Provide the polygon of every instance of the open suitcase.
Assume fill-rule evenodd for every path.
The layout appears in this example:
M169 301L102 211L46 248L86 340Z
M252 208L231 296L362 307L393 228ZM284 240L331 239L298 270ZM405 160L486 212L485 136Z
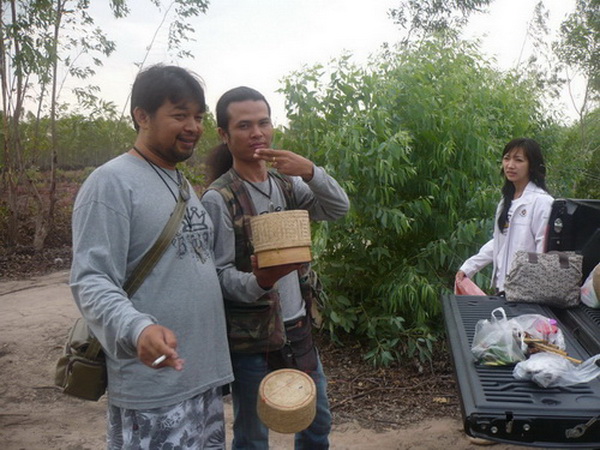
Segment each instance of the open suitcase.
M548 230L546 242L546 251L556 250L561 251L576 251L581 253L584 258L582 270L584 280L590 272L600 260L600 200L562 199L556 199L553 204L548 226Z
M600 261L600 200L592 199L556 199L553 205L549 221L548 233L546 243L547 251L577 251L583 255L582 282L586 279L590 272ZM590 308L581 303L578 307L565 310L555 310L556 313L584 347L593 355L600 353L600 310Z

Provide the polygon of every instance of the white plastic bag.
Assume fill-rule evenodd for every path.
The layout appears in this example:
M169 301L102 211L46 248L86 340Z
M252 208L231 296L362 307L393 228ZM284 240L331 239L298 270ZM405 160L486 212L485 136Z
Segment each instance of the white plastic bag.
M513 370L513 376L518 380L530 380L542 387L546 387L569 386L590 381L600 375L600 367L596 364L600 359L600 354L592 357L580 364L576 365L565 358L557 354L549 352L539 352L530 356L527 360L517 363Z
M490 319L482 319L477 322L471 350L478 362L485 365L508 365L516 363L525 359L525 353L526 345L523 343L521 330L513 328L518 325L511 321L507 320L505 312L503 308L497 308L492 311Z
M600 264L599 264L591 271L586 280L581 287L580 292L580 296L582 303L592 308L600 308L600 302L598 298L598 291L600 291Z
M509 319L513 324L513 328L527 334L530 338L543 340L547 343L555 346L562 350L566 348L563 332L558 328L556 320L548 318L539 314L525 314Z

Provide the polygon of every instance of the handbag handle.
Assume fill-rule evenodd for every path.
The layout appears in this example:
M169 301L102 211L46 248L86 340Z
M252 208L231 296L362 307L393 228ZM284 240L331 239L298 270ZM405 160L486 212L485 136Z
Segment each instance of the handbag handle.
M562 252L550 252L548 254L558 254L560 268L564 269L568 269L570 267L569 264L569 256ZM529 251L528 256L529 263L533 264L537 264L538 262L538 254L534 252L530 252Z

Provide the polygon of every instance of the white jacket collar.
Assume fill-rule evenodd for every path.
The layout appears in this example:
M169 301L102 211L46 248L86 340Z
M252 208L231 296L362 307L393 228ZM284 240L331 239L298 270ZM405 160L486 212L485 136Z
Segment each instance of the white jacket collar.
M523 195L525 195L529 193L535 193L539 194L542 193L546 193L546 191L538 186L532 181L530 181L527 185L524 190Z

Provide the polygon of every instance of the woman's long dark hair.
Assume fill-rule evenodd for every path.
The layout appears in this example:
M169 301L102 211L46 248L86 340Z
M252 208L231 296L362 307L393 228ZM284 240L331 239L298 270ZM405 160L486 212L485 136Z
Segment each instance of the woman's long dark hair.
M502 154L502 158L511 151L516 148L522 149L529 163L529 180L547 192L547 189L545 181L546 169L541 149L539 145L535 140L527 138L517 138L510 141L505 147ZM502 172L505 182L502 188L503 200L503 207L497 222L499 229L501 233L508 222L508 215L515 192L515 185L505 177L503 168Z
M270 106L265 97L259 92L254 89L245 86L241 86L232 89L224 93L217 102L216 109L216 116L217 126L223 130L228 131L229 121L229 117L228 108L231 103L247 101L247 100L260 101L264 101L267 106L268 112L270 117L271 111ZM233 165L233 158L228 148L227 144L223 143L212 148L207 156L205 161L206 167L206 179L208 185L230 169Z

